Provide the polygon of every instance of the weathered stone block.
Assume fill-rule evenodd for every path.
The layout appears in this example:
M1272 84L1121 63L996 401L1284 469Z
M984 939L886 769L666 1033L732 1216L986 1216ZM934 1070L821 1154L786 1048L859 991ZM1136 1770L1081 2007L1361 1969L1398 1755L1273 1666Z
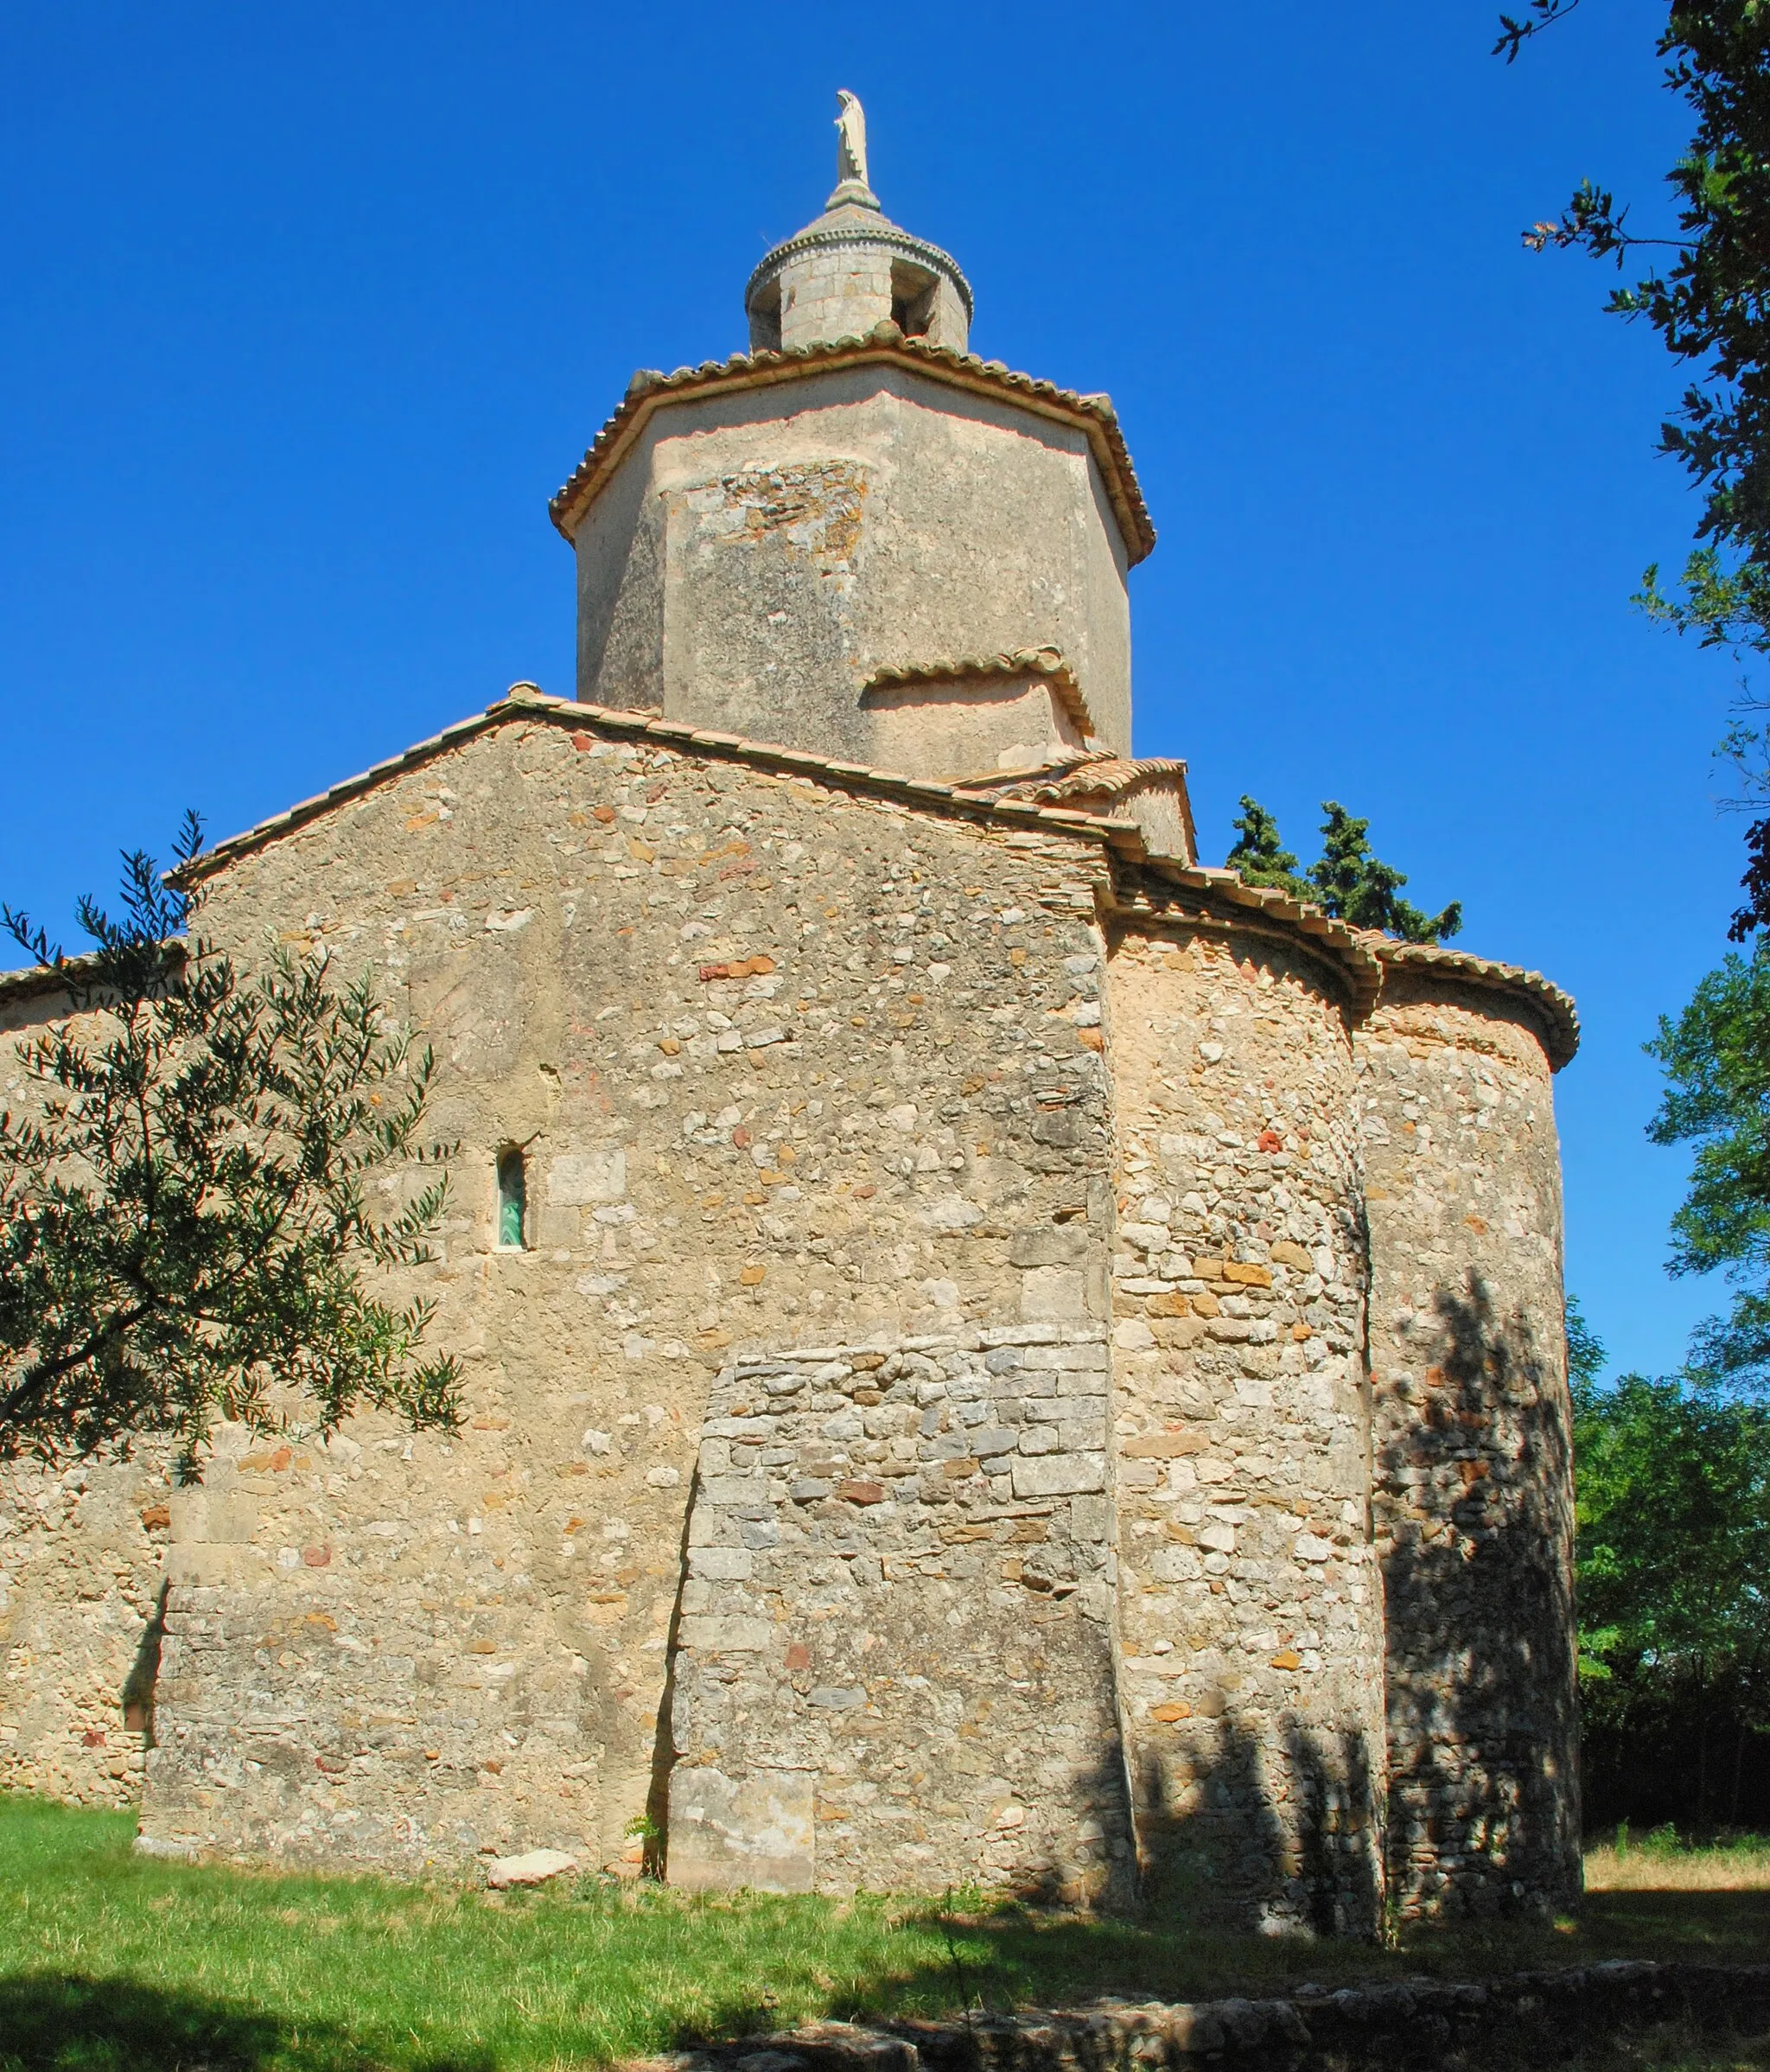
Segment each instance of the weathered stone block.
M1009 1242L1009 1261L1014 1266L1028 1269L1079 1265L1086 1259L1089 1247L1089 1233L1086 1225L1077 1222L1017 1232Z
M812 1773L783 1769L759 1769L735 1780L710 1767L678 1767L671 1776L669 1807L670 1882L689 1890L743 1888L767 1891L809 1892L816 1887Z
M620 1200L627 1194L626 1152L621 1146L557 1155L547 1162L545 1171L546 1201L556 1206L587 1207Z
M697 1614L683 1616L678 1637L682 1647L711 1654L758 1652L769 1648L775 1637L773 1623L764 1617Z
M1080 1272L1064 1266L1035 1266L1023 1272L1021 1278L1021 1315L1028 1321L1043 1320L1079 1323L1087 1315L1086 1276Z
M1015 1497L1022 1499L1072 1495L1104 1490L1105 1484L1105 1463L1104 1455L1086 1454L1028 1457L1017 1455L1011 1466Z

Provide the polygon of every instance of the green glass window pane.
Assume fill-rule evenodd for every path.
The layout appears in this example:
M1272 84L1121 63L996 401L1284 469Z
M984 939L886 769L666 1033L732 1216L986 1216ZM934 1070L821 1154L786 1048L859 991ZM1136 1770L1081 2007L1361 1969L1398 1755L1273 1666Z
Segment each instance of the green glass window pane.
M500 1247L521 1248L525 1246L525 1182L524 1157L520 1151L507 1151L498 1161L498 1243Z

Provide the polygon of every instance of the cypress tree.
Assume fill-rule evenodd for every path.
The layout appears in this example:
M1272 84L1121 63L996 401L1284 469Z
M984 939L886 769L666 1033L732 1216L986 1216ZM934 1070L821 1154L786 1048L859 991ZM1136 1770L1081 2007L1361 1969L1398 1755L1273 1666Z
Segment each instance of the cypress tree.
M1305 872L1300 871L1298 857L1283 847L1275 816L1245 794L1240 800L1243 813L1231 822L1238 837L1226 861L1248 884L1276 888L1355 927L1378 930L1412 942L1439 943L1457 934L1461 925L1461 902L1454 902L1432 916L1398 896L1408 877L1374 857L1368 840L1369 820L1355 819L1338 802L1324 801L1323 856Z

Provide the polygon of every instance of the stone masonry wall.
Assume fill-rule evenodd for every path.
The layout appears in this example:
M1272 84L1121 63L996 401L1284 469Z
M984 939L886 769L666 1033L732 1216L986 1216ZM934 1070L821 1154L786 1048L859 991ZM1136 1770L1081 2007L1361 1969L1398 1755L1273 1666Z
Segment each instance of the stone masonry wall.
M224 864L207 921L245 953L269 936L331 949L343 977L366 965L438 1057L430 1123L460 1146L438 1262L419 1278L440 1304L433 1339L464 1360L466 1425L455 1436L415 1435L369 1416L325 1444L221 1433L203 1486L174 1504L169 1601L143 1819L152 1846L404 1869L547 1844L589 1864L638 1868L629 1825L650 1806L669 1750L659 1731L691 1483L712 1376L747 1345L825 1344L1105 1317L1105 1283L1083 1261L1104 1255L1111 1207L1091 844L985 827L608 734L556 710L500 724ZM495 1245L494 1165L510 1145L525 1150L531 1215L526 1249Z
M1391 1891L1404 1913L1542 1912L1569 1905L1579 1893L1570 1447L1563 1329L1560 1174L1548 1060L1526 1011L1502 998L1418 969L1390 968L1381 1004L1358 1039L1372 1262L1371 1359L1375 1399L1374 1506L1387 1603Z
M125 1805L138 1797L150 1714L170 1485L167 1450L149 1443L127 1457L108 1455L84 1462L24 1460L0 1467L0 1788L29 1789L86 1805ZM0 1001L0 1106L16 1115L36 1108L39 1087L17 1060L18 1045L67 1007L65 995L30 991Z
M1351 1044L1331 980L1296 949L1245 933L1177 921L1171 931L1126 937L1111 962L1109 1024L1119 1143L1114 1395L1122 1698L1144 1887L1153 1901L1249 1925L1372 1933L1381 1904L1383 1789L1382 1635L1367 1507L1369 1423L1361 1359L1365 1294L1360 1180Z
M1070 1903L1129 1898L1134 1890L1111 1648L1106 1474L1108 1357L1102 1325L1047 1322L751 1356L721 1373L709 1408L691 1513L674 1697L676 1766L671 1776L668 1869L672 1883L846 1891L984 1884Z
M0 1469L0 1788L29 1789L82 1805L127 1806L139 1796L159 1641L158 1613L171 1486L165 1449L147 1444L130 1458L50 1464L25 1461Z
M375 970L391 1008L436 1048L435 1135L461 1144L437 1263L418 1277L468 1374L462 1429L420 1437L372 1416L329 1438L220 1431L201 1487L175 1489L160 1453L0 1476L0 1781L95 1803L125 1803L143 1769L149 1846L407 1871L547 1844L621 1872L640 1868L639 1815L681 1883L940 1888L971 1878L1073 1900L1144 1897L1244 1922L1370 1931L1384 1895L1413 1913L1558 1907L1577 1890L1568 1420L1561 1315L1559 1180L1547 1062L1527 1009L1436 967L1391 963L1382 1004L1353 1042L1330 976L1301 947L1174 904L1140 915L1105 963L1092 843L990 827L647 743L552 709L469 737L221 865L205 920L248 960L268 937ZM526 1244L498 1246L494 1170L513 1146L527 1165ZM1375 1424L1363 1382L1367 1197ZM10 1000L15 1034L56 1004Z
M861 693L876 671L1049 646L1074 671L1098 736L1123 753L1130 749L1130 649L1126 549L1084 430L933 381L911 364L803 371L786 386L679 396L657 407L576 523L579 696L614 707L659 706L673 719L869 763L881 762L875 725Z
M893 303L892 255L888 247L857 240L850 245L827 243L812 245L790 259L781 271L780 282L780 345L787 351L844 337L864 335L876 322L891 318Z

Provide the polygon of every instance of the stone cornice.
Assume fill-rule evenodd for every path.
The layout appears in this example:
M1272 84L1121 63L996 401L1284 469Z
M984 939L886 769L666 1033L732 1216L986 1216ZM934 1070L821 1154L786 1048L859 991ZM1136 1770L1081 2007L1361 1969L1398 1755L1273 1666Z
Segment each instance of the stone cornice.
M755 268L745 287L744 307L748 313L757 289L776 276L786 264L802 252L824 245L875 245L902 253L929 271L945 275L960 294L968 324L974 316L974 296L968 280L954 259L942 248L903 230L878 214L865 221L858 210L851 216L842 212L812 225L769 251Z
M657 409L683 398L761 389L835 371L875 366L903 368L952 388L1015 405L1084 432L1098 466L1131 565L1152 551L1156 538L1115 411L1105 395L1085 396L965 354L904 335L896 324L877 324L869 335L786 351L764 350L665 373L641 369L569 480L550 502L550 515L563 536L572 541L583 513Z

